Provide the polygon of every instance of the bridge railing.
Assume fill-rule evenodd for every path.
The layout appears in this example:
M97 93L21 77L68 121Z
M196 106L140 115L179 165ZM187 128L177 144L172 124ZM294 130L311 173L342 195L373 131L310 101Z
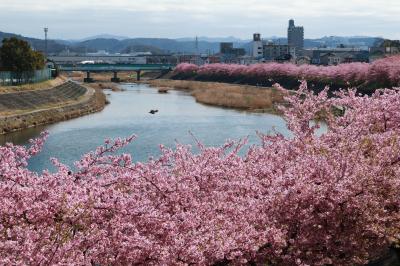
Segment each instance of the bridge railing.
M58 66L61 71L127 71L150 70L166 70L171 69L175 67L175 65L169 64L78 64L74 65L70 64L60 64Z
M18 72L6 71L0 71L0 85L4 86L17 85L21 85L31 83L35 83L40 82L51 79L51 69L47 68L45 68L45 69L33 71Z

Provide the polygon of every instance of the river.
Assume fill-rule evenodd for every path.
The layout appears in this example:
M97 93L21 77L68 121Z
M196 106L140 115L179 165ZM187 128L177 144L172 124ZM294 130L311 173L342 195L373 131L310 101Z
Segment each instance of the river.
M133 154L134 161L146 161L150 156L157 157L159 153L159 143L174 148L176 141L189 145L195 143L189 131L198 139L206 145L221 145L228 139L238 139L249 136L249 144L255 144L259 143L256 131L267 133L274 129L286 135L290 134L283 119L277 115L252 113L209 106L197 103L194 98L185 92L177 91L170 91L166 94L159 94L157 89L141 84L122 84L125 91L119 92L106 91L110 104L101 112L71 120L0 136L0 146L7 142L12 142L16 144L27 144L29 139L38 136L42 130L47 130L50 134L42 152L29 161L29 168L35 171L40 171L46 169L53 169L49 159L53 157L70 166L85 153L93 150L104 142L106 138L126 137L134 133L139 137L123 151ZM160 111L153 115L148 113L152 108Z

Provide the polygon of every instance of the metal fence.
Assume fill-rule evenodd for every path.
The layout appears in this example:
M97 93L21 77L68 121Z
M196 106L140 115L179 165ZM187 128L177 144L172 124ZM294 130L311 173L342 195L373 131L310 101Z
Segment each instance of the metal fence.
M6 86L13 85L20 85L24 84L41 82L47 80L51 78L51 70L52 69L46 68L45 69L33 71L23 72L0 71L0 85Z

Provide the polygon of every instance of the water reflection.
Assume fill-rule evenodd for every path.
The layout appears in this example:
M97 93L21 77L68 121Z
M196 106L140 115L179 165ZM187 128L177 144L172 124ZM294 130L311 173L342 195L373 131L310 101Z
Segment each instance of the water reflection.
M45 130L45 126L37 126L39 127L29 128L24 130L11 133L4 135L0 135L0 144L2 145L6 143L10 143L19 144L21 145L26 144L27 140L38 137L43 130Z

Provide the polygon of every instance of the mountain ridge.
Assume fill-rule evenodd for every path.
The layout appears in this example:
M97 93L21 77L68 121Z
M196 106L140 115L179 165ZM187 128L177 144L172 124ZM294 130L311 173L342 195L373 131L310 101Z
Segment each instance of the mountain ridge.
M233 42L235 48L243 48L247 51L251 50L251 41L233 37L198 37L197 42L195 38L180 38L176 39L168 38L128 38L123 40L124 36L118 36L107 34L102 34L86 38L82 41L64 40L48 40L48 53L59 53L66 50L70 52L77 53L97 52L103 50L110 53L145 52L152 52L153 54L174 53L204 53L213 54L219 51L220 42ZM378 41L383 39L379 37L359 36L348 37L338 36L326 36L316 39L305 39L305 48L329 46L335 47L341 44L352 46L353 45L369 47L374 45ZM35 50L43 51L45 46L44 40L35 38L27 37L12 33L0 32L0 41L5 38L14 37L20 38L28 41ZM263 40L271 40L283 44L287 43L287 39L279 37L268 37ZM95 38L97 37L106 37L104 38Z

